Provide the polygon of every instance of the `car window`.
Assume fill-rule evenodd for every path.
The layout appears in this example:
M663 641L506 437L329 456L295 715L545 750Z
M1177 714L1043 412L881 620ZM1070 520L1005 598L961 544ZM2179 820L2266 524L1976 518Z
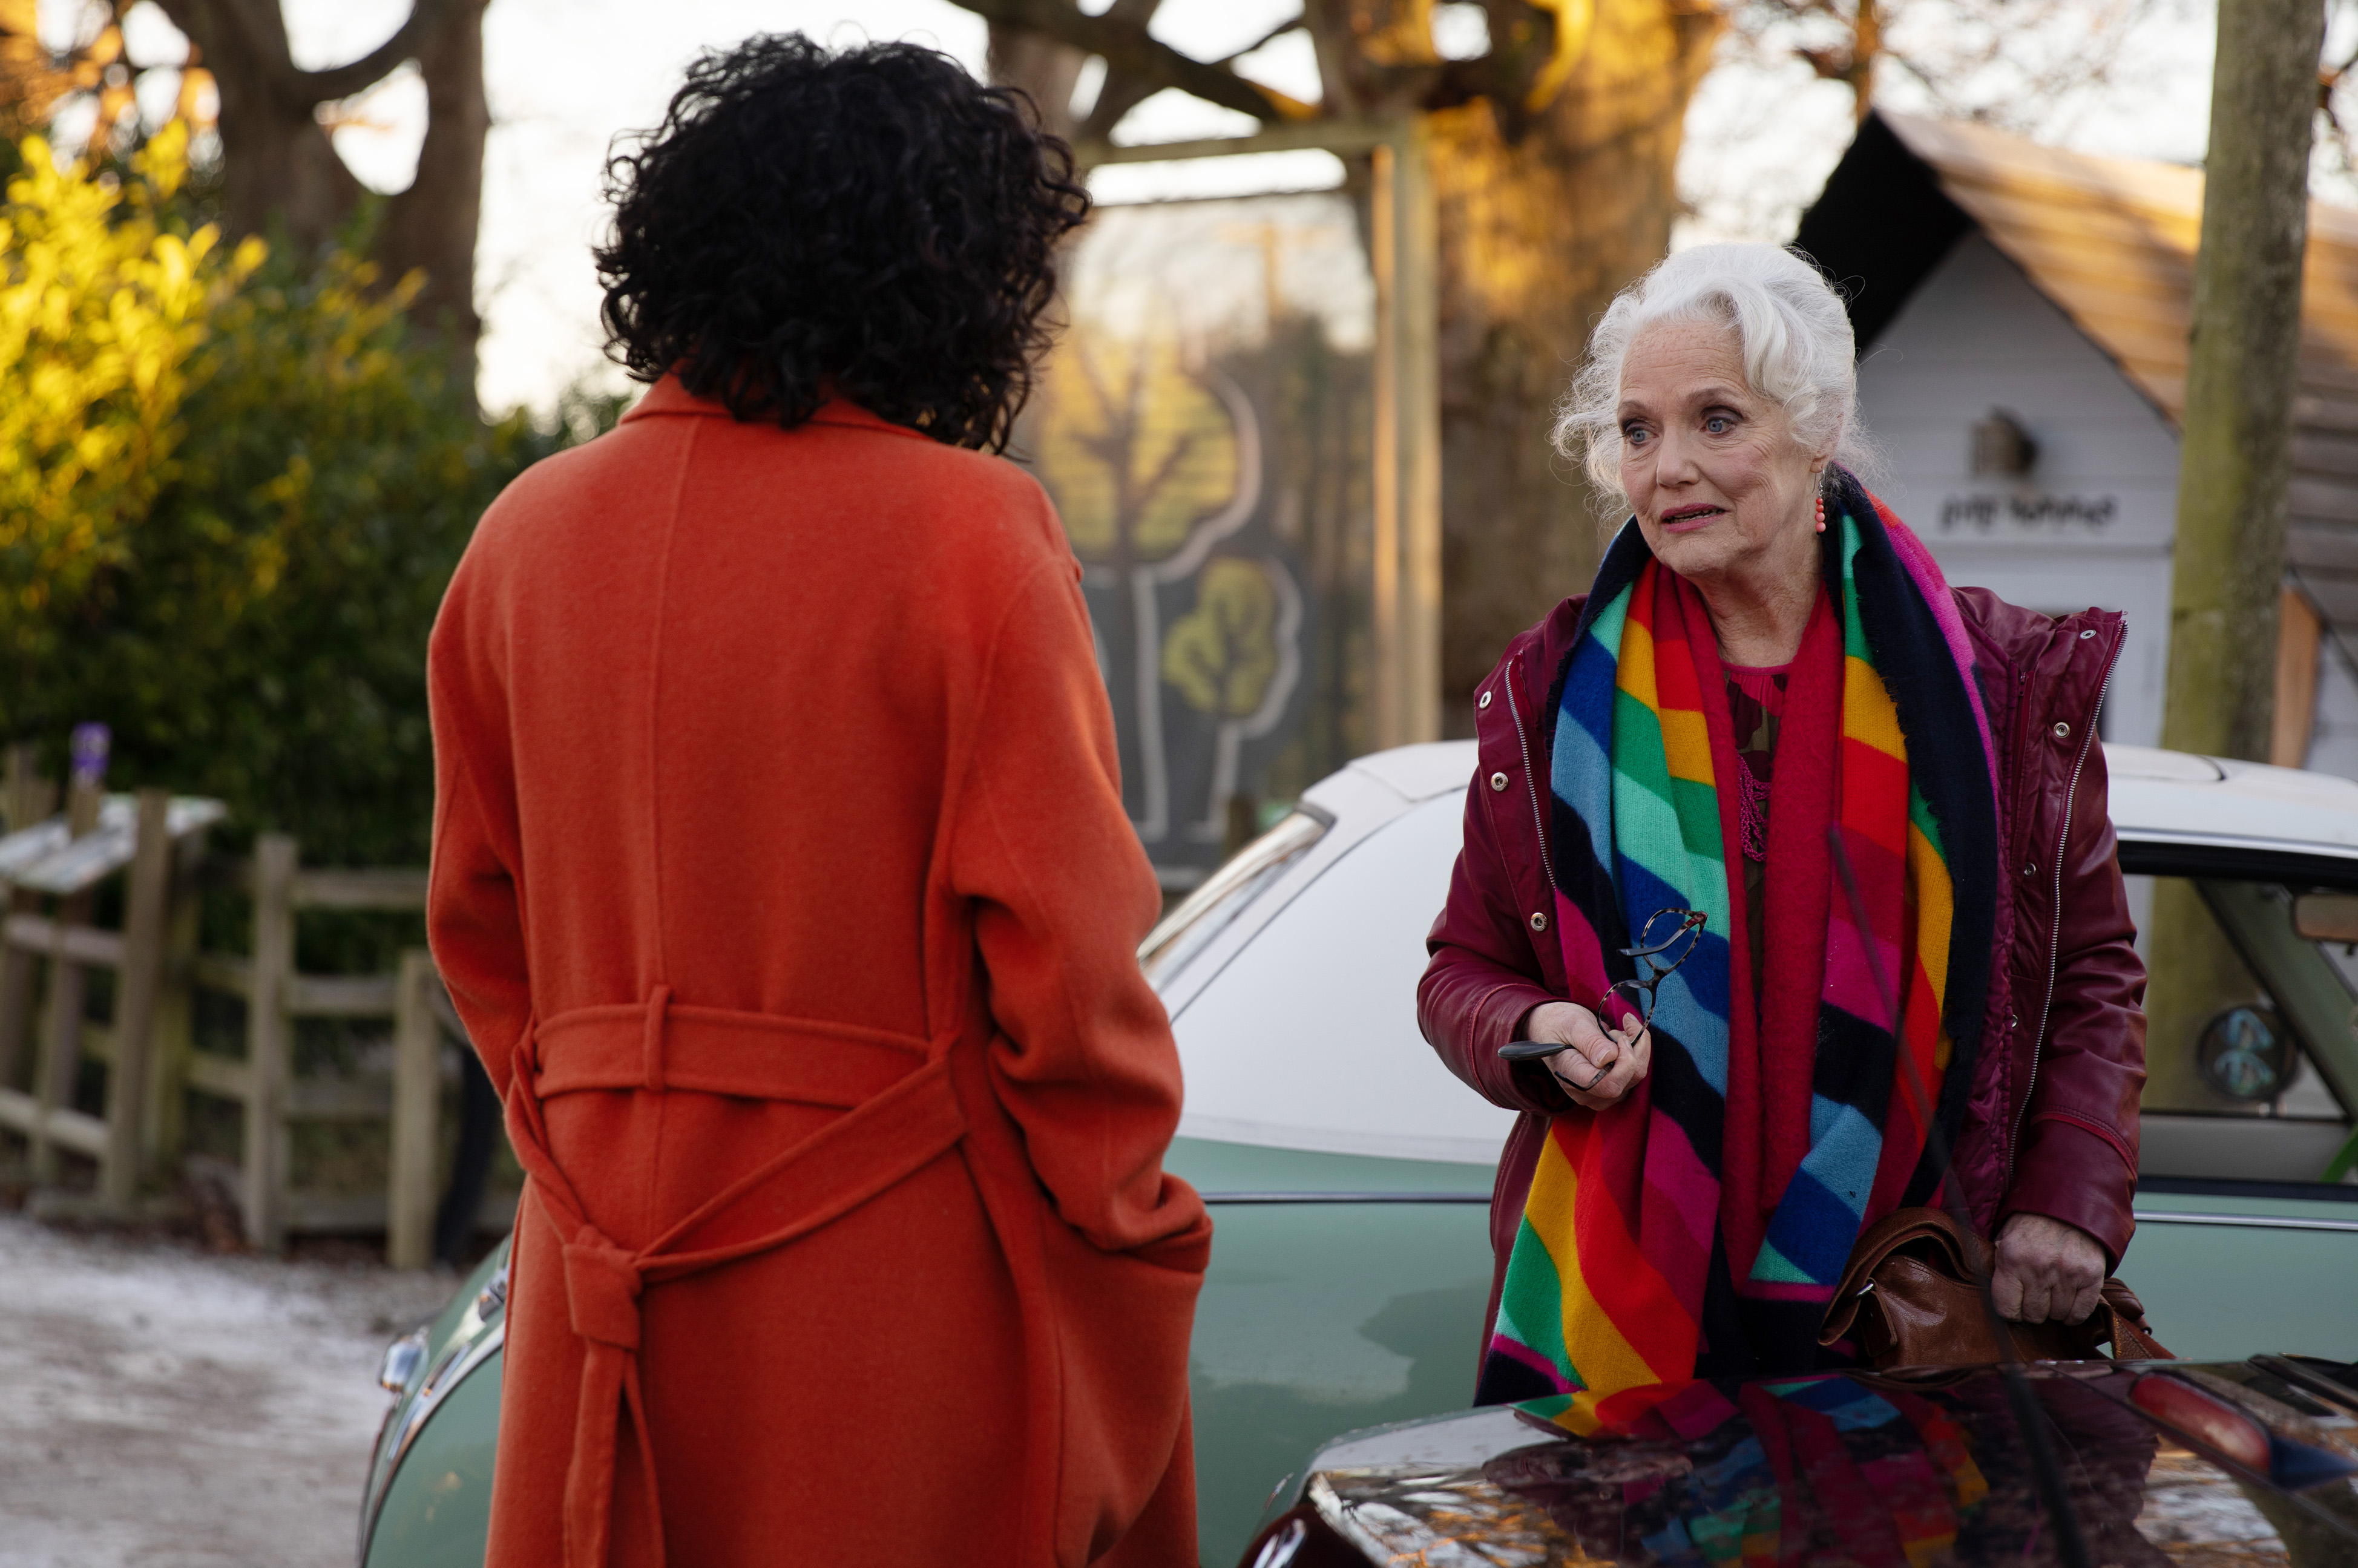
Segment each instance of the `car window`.
M1326 832L1330 821L1321 814L1299 808L1229 860L1152 929L1138 951L1147 980L1161 989Z
M1419 1032L1415 989L1426 964L1425 935L1442 907L1462 837L1463 799L1452 794L1416 806L1350 849L1298 892L1184 1007L1174 1022L1187 1082L1185 1132L1192 1136L1347 1153L1488 1163L1495 1160L1513 1115L1482 1099L1444 1068Z
M2147 966L2145 1112L2147 1173L2224 1178L2318 1180L2342 1143L2358 1077L2358 900L2284 881L2230 878L2134 876L2126 879L2138 927L2138 948Z

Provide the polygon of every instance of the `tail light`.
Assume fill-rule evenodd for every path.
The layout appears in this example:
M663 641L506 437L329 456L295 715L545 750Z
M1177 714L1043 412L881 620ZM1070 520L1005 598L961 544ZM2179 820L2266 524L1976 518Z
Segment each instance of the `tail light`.
M2266 1431L2251 1414L2183 1379L2166 1374L2148 1374L2137 1379L2129 1390L2129 1401L2165 1425L2198 1442L2245 1469L2269 1477L2276 1485L2294 1491L2338 1479L2358 1471L2358 1465L2341 1454Z

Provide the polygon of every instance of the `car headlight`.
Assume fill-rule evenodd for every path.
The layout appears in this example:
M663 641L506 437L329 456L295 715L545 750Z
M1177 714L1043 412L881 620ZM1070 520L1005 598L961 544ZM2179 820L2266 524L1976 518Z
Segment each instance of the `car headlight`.
M424 1325L394 1341L386 1347L381 1363L378 1381L387 1391L396 1394L406 1391L425 1360L427 1350L427 1332Z

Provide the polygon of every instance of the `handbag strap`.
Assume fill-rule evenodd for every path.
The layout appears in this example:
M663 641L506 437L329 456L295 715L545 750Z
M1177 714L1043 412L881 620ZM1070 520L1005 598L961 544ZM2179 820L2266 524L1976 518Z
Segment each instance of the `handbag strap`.
M2128 1360L2178 1359L2154 1338L2140 1301L2127 1286L2116 1277L2108 1277L2103 1284L2098 1313L2107 1317L2114 1359Z
M1977 1282L1989 1270L1990 1249L1981 1238L1963 1227L1945 1211L1927 1206L1898 1208L1862 1233L1839 1280L1819 1335L1820 1345L1830 1346L1849 1335L1875 1273L1895 1253L1912 1245L1929 1242L1940 1255L1934 1266L1956 1280Z

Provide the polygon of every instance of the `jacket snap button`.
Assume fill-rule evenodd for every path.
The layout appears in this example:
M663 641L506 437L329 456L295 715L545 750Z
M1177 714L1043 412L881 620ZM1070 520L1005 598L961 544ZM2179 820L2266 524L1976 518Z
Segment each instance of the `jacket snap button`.
M2026 863L2021 873L2026 877L2035 876L2037 870L2036 863Z
M1477 708L1486 709L1490 705L1492 698L1492 693L1485 689L1480 695L1477 700Z
M1508 787L1509 776L1502 772L1496 772L1490 775L1488 783L1494 792L1502 792Z
M1548 925L1548 916L1542 912L1533 912L1530 917L1530 925L1534 932L1544 932Z
M2082 630L2079 634L2080 640L2089 640L2093 638L2096 634L2093 630Z
M2059 739L2067 739L2071 732L2071 728L2068 722L2059 720L2052 727L2052 732Z

